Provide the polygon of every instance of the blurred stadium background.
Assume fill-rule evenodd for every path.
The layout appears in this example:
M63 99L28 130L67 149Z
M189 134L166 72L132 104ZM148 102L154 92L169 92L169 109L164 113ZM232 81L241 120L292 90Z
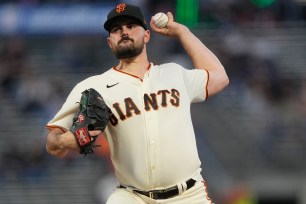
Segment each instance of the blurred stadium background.
M299 0L128 0L124 2L136 4L144 8L148 21L153 14L159 11L172 11L178 21L184 23L212 50L216 53L227 70L231 83L225 91L201 104L197 104L192 107L193 117L200 155L203 163L203 174L208 184L210 197L218 204L306 204L306 14L306 0ZM91 75L101 73L117 63L106 43L107 34L102 28L108 10L122 1L110 0L0 0L0 112L0 204L78 204L98 204L103 203L116 184L106 147L84 159L80 155L74 154L65 159L56 159L46 154L45 147L46 132L45 125L58 110L73 86L79 81ZM190 61L184 54L183 50L176 41L152 34L152 40L149 49L150 60L156 64L172 61L191 67Z

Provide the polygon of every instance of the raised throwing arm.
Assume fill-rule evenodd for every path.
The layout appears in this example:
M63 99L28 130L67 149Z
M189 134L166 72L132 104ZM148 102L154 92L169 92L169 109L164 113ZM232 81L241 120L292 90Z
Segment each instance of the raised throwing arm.
M171 12L168 12L167 15L169 19L167 26L164 28L157 28L155 25L154 20L152 17L150 24L153 31L160 34L178 39L182 45L193 64L196 69L204 69L209 72L208 91L208 95L211 96L221 91L229 84L229 80L225 70L223 66L217 57L189 30L186 26L179 23L175 22L173 16Z

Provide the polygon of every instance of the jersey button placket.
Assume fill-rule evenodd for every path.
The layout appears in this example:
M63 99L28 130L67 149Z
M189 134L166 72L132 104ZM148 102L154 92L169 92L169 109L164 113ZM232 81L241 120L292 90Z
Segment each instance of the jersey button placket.
M147 146L148 163L148 167L149 185L152 186L154 185L153 176L153 170L155 169L154 162L154 151L152 147L152 146L154 142L152 143L153 132L152 129L152 115L151 111L146 111L145 109L144 98L144 94L148 94L149 92L148 85L147 87L147 82L148 78L146 77L145 77L142 84L142 94L143 108L142 108L144 111L145 129L146 127L145 131L144 131L147 143L146 148Z

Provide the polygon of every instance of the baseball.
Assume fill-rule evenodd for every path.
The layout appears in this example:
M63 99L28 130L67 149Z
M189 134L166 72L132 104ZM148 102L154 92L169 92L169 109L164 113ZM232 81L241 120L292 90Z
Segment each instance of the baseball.
M167 25L169 18L168 20L168 16L164 13L160 12L156 14L153 17L153 18L155 22L156 27L161 28L167 27L165 26Z

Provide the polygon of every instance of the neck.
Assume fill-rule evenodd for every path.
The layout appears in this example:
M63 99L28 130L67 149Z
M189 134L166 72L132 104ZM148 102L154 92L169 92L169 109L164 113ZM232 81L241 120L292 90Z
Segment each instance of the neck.
M136 76L143 79L143 77L149 65L149 62L146 54L143 53L138 56L133 58L121 59L119 63L116 67L116 69L123 71Z

